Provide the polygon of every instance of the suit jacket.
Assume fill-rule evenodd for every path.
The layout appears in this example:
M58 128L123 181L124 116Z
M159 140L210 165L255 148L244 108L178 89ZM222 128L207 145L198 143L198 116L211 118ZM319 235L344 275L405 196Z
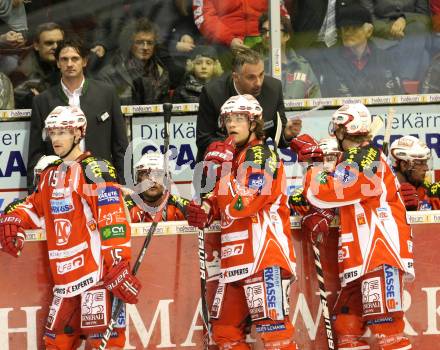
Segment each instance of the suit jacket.
M125 122L122 115L120 103L113 88L103 83L92 80L86 79L80 99L80 107L86 115L87 121L87 127L85 139L85 144L86 150L90 151L95 157L103 158L113 163L116 168L120 182L124 179L123 174L124 155L128 144L127 132ZM33 169L39 159L43 155L55 154L49 140L42 141L42 132L45 120L49 113L57 106L61 105L68 106L68 99L62 90L61 83L58 84L38 95L33 99L31 119L31 125L27 168L28 188L32 188L33 176ZM108 113L108 117L105 119L106 113Z
M228 98L232 96L238 95L232 80L231 74L227 74L219 78L211 81L202 89L199 101L199 107L197 119L197 125L196 142L198 149L197 158L197 162L202 160L207 147L214 141L223 140L226 136L223 130L218 127L218 121L221 107ZM281 81L270 76L265 76L260 95L256 97L263 110L263 116L265 123L265 133L266 137L270 137L274 140L278 125L277 118L278 111L282 124L282 130L283 131L287 121L285 114ZM281 132L280 146L287 145Z

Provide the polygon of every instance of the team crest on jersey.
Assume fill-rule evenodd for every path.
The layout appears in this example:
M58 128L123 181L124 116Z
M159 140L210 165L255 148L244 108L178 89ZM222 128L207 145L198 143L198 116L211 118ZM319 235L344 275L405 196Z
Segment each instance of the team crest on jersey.
M68 243L72 230L72 225L69 219L56 219L54 220L54 224L56 239L56 245L61 246L65 245Z
M230 227L234 220L228 215L224 212L221 212L221 227L223 228L225 228Z

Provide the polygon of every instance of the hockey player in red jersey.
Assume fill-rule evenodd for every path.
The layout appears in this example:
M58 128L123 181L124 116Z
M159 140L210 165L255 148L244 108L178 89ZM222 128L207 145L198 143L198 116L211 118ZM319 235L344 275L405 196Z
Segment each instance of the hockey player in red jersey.
M134 175L137 186L137 192L140 192L139 195L133 194L125 197L125 201L130 213L131 222L135 223L142 222L152 222L155 213L155 209L161 206L163 200L165 187L163 182L165 178L164 161L163 155L159 153L146 153L141 158L134 166ZM176 195L170 195L166 203L163 207L161 221L175 221L186 220L186 207L189 201Z
M240 95L229 98L221 108L220 125L225 128L229 137L226 141L214 142L209 146L205 155L205 162L214 162L220 167L221 179L217 182L213 192L204 197L201 206L191 202L187 209L189 225L204 228L218 213L221 217L221 273L219 284L211 311L211 319L213 339L221 350L231 349L236 350L251 349L245 342L246 318L250 317L266 349L294 350L298 348L293 340L294 329L288 315L288 303L289 286L295 275L295 258L291 236L288 199L285 193L286 184L284 167L277 154L268 147L264 140L262 110L257 100L250 95Z
M40 175L49 165L60 159L58 156L54 155L48 155L50 156L43 155L38 161L34 168L34 190L36 189L39 181ZM17 199L10 203L5 207L4 214L8 214L12 212L19 204L23 203L26 199L27 198L23 198L21 199Z
M412 348L408 338L403 335L404 328L402 300L404 276L412 279L414 275L413 260L413 246L410 227L406 221L406 211L398 191L398 182L381 151L373 146L370 141L371 114L363 104L350 104L341 106L333 115L330 129L336 137L343 152L339 163L333 171L328 171L321 165L314 164L306 173L304 191L311 205L325 210L339 207L340 223L338 258L341 288L334 310L334 327L337 337L339 350L358 349L370 349L369 345L361 338L367 325L375 337L381 350L404 350ZM328 234L328 225L320 224L325 216L318 212L309 216L303 226L322 234Z
M25 229L43 228L46 232L48 255L51 273L54 284L52 305L49 310L44 338L46 349L53 350L66 350L77 349L81 341L80 336L88 336L89 348L97 348L100 342L100 332L104 331L110 318L111 306L110 294L129 303L136 303L141 284L131 273L129 263L131 254L130 241L130 227L124 214L123 199L120 188L116 181L115 168L107 161L97 159L87 152L83 153L79 147L80 140L86 135L86 119L82 111L76 107L58 106L46 117L44 133L49 137L56 154L62 159L48 166L41 174L36 191L32 194L10 214L0 216L0 243L2 250L14 256L19 256L25 240ZM125 313L121 313L118 324L109 342L109 349L123 349L125 342ZM111 222L106 221L111 216Z
M440 183L431 183L426 180L426 174L429 169L428 163L431 158L431 151L426 145L414 136L407 135L396 140L391 144L390 151L390 157L391 163L395 171L400 184L400 192L405 204L407 210L440 210Z

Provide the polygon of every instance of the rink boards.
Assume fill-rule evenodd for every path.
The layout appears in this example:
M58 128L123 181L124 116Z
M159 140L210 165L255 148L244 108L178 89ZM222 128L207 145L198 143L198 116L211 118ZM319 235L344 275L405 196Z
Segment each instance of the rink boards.
M201 343L200 290L197 231L181 222L159 224L157 233L153 238L138 275L143 284L142 296L139 304L127 308L128 321L126 349L202 349ZM0 350L25 349L42 349L41 338L51 293L51 282L48 272L48 264L43 232L30 232L21 258L15 259L5 254L0 254L1 275L0 280ZM416 349L435 349L440 341L440 301L437 295L440 290L440 256L438 252L440 224L440 211L410 213L408 220L413 223L416 279L413 283L405 285L404 306L407 311L405 332L411 338ZM306 240L301 240L298 217L292 217L292 224L298 267L298 279L291 289L291 318L296 327L295 338L301 349L319 350L327 349L311 247ZM333 305L335 293L338 287L337 266L337 230L334 226L330 241L322 253L327 288L330 292L329 303ZM219 242L219 227L216 223L207 231L206 240L208 279L208 293L211 297L215 287L218 270ZM145 224L133 224L133 256L137 255L149 226Z

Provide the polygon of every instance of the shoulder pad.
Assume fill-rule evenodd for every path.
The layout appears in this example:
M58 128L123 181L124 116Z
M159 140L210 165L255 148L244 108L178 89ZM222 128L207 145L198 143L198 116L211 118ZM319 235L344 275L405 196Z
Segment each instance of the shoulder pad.
M306 199L303 194L303 188L297 188L289 197L289 204L295 205L299 205L304 206L308 205L308 203Z
M91 156L89 156L81 161L81 165L85 174L86 182L90 184L95 183L104 182L117 182L117 177L115 168L109 161Z
M358 167L360 173L366 170L375 173L377 172L377 163L375 164L374 162L380 162L380 150L372 146L368 146L366 147L355 147L351 148L343 153L342 157L342 161L349 165L353 164L353 166Z
M428 197L436 197L440 198L440 182L436 182L429 185L428 190Z
M186 214L186 207L189 203L189 200L186 199L175 195L170 195L168 199L168 204L177 207L185 216Z
M134 201L130 195L128 195L124 197L124 201L126 206L127 206L128 210L130 210L137 205L135 203Z
M22 198L24 199L19 199L12 202L8 205L6 207L4 210L4 214L9 214L13 212L21 203L25 202L26 198Z
M251 162L252 167L262 169L266 169L272 174L276 174L276 172L279 160L278 154L271 150L267 145L263 144L264 145L256 145L250 148L246 151L245 162ZM267 167L265 166L267 162Z

